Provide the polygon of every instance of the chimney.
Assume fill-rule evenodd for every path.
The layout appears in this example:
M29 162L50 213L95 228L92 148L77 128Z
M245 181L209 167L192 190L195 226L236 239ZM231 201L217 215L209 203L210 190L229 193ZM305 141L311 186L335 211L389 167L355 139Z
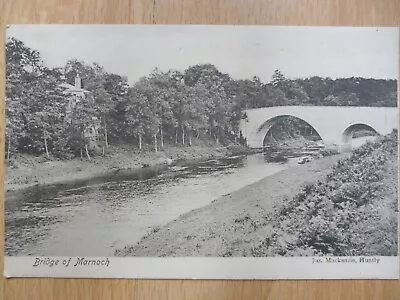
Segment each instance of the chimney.
M81 89L81 79L78 73L75 78L75 88L77 89Z

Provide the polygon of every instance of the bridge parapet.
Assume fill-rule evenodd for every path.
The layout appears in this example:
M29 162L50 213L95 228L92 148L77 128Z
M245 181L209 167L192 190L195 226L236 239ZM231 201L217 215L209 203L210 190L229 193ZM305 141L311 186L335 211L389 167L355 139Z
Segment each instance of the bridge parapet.
M372 128L378 133L382 135L390 133L394 129L398 129L399 124L398 111L398 107L358 107L336 106L281 106L277 107L272 107L246 110L247 119L241 121L240 128L242 135L246 138L248 147L257 148L263 147L264 138L279 117L290 116L298 118L304 121L314 128L328 148L335 148L341 151L348 151L349 142L345 136L352 133L347 129L356 124L362 124Z

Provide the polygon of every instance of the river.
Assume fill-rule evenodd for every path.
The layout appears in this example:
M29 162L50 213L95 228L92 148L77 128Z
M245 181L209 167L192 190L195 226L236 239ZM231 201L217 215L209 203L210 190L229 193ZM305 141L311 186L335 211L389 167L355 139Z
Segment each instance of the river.
M290 159L284 163L272 163L267 161L264 154L252 155L213 160L186 166L174 167L163 170L144 170L128 181L123 175L116 181L109 177L70 187L61 186L39 187L22 194L6 194L6 255L77 256L112 256L116 249L135 244L147 233L177 218L182 214L206 205L220 197L297 164L298 159ZM353 148L357 148L371 137L353 139Z
M213 160L189 166L170 168L152 178L144 180L122 180L92 184L88 186L63 189L57 188L41 189L19 196L7 196L6 207L6 255L87 256L112 256L115 250L136 242L150 230L163 225L186 212L206 205L223 195L231 192L297 164L297 160L290 160L284 164L267 162L263 153L227 159Z

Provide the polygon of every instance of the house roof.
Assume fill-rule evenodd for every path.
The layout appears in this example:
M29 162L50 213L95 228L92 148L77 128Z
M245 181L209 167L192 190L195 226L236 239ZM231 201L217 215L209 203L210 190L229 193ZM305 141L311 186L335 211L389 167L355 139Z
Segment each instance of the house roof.
M90 91L80 88L78 88L74 86L67 83L63 83L58 86L65 89L64 92L67 93L79 93L77 92L84 93L91 93Z

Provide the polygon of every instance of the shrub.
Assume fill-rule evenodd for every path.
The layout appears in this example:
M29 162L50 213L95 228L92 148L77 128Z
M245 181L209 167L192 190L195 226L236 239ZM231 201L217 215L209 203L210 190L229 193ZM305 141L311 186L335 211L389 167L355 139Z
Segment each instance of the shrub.
M339 151L335 149L322 149L320 152L320 154L324 157L335 155L339 154Z
M325 181L319 181L312 185L307 185L292 199L286 199L280 208L276 209L277 215L271 221L272 230L276 233L269 236L261 243L253 249L252 254L256 256L269 255L273 256L280 255L290 256L301 255L395 255L397 251L397 176L397 157L397 131L387 136L379 137L374 143L368 143L353 152L350 158L339 161L330 174L326 176Z

